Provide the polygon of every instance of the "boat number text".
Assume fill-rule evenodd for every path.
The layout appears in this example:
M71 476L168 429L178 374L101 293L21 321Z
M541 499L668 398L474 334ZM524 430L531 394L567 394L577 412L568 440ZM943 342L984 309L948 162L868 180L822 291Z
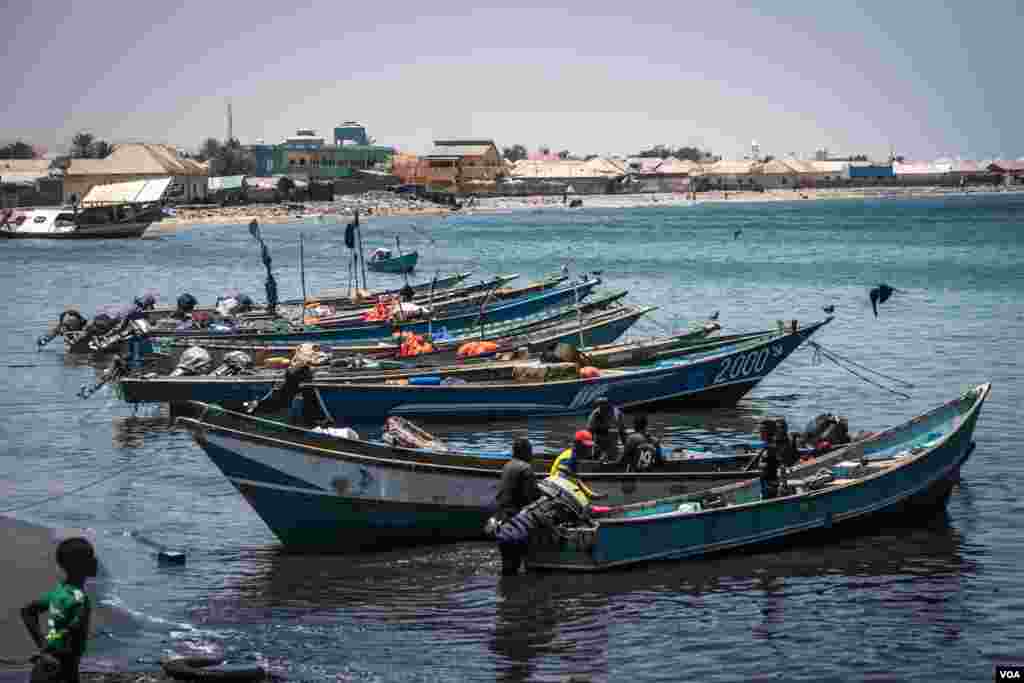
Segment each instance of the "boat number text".
M771 346L725 358L711 384L717 384L742 378L754 374L760 374L764 369L769 358L773 356L777 357L782 355L783 351L779 345Z

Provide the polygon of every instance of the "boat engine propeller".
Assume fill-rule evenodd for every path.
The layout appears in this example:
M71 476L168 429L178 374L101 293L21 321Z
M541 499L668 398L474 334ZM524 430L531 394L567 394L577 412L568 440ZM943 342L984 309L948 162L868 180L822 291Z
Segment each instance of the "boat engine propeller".
M96 382L91 386L84 385L79 389L78 396L83 399L87 399L98 391L109 382L114 381L128 374L130 369L127 360L121 356L116 356L109 367L105 369Z

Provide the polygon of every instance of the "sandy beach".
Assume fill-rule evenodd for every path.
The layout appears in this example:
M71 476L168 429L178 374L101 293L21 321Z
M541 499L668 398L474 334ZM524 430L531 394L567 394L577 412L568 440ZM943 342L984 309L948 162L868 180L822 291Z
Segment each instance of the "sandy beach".
M443 206L383 192L372 192L361 195L343 196L332 202L309 202L302 204L286 204L231 206L180 207L174 216L152 225L147 231L146 237L155 237L197 225L244 225L254 219L267 224L300 223L314 221L349 221L358 208L362 219L369 220L379 216L430 216L456 213L461 215L565 208L561 195L479 197L469 206L455 212ZM745 191L711 191L698 193L696 200L682 193L655 193L612 195L587 195L572 197L583 201L583 208L623 209L724 203L798 202L828 200L851 200L902 199L965 195L963 191L942 187L872 187L868 188L808 188L797 191L780 189L761 192ZM1008 192L994 188L971 188L967 193Z
M0 515L0 545L3 549L0 559L0 575L4 579L0 588L0 683L27 680L27 659L37 652L21 620L20 610L26 603L51 589L61 577L55 561L55 549L60 540L75 536L92 537L88 531L70 528L56 530L27 523ZM107 626L129 618L99 604L93 587L88 584L87 589L93 599L92 636Z

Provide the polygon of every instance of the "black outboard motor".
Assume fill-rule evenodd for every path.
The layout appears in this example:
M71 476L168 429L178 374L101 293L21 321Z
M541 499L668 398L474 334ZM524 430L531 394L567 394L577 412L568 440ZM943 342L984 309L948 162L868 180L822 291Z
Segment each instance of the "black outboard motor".
M89 340L88 345L91 351L99 353L111 352L116 350L121 343L136 337L142 338L148 336L151 328L150 324L145 320L144 313L137 311L126 318L121 320L115 320L115 324L106 332Z
M210 376L221 377L227 377L236 376L247 372L252 369L254 365L253 360L250 355L242 351L232 351L225 354L222 363L210 373Z
M143 311L151 311L155 308L156 302L156 296L148 293L134 299L134 303L138 310Z
M275 385L266 395L259 399L246 404L246 412L254 415L277 414L289 409L289 420L293 422L301 422L307 426L313 426L328 417L320 407L319 401L312 390L301 392L300 387L313 379L313 369L304 365L299 367L291 367L286 370L283 382ZM294 414L293 401L301 395L302 403L299 414Z
M57 337L61 336L67 332L78 332L87 326L87 321L76 309L67 309L60 314L57 322L50 329L47 333L37 339L37 346L41 348Z
M182 354L175 369L170 373L169 377L189 376L202 375L209 371L213 363L209 353L204 348L197 346L189 346Z
M172 314L172 318L183 320L194 310L198 303L197 299L189 293L183 293L177 299L175 312Z

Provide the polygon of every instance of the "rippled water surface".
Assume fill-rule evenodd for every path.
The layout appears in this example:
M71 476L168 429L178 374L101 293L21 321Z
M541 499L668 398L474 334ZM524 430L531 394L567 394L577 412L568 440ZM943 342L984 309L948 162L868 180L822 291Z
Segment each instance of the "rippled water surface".
M920 201L833 202L520 213L427 219L375 219L364 225L367 247L386 246L396 233L421 251L421 277L453 271L547 273L568 261L579 271L601 270L609 287L630 289L630 301L660 306L634 329L637 335L660 334L719 310L726 333L771 327L777 319L818 320L826 303L836 305L836 320L816 337L825 347L915 385L908 400L876 388L801 349L736 407L711 413L657 414L651 422L670 444L726 445L749 440L761 415L782 414L795 426L826 410L847 415L854 429L877 429L911 417L982 381L995 383L976 430L977 449L945 514L926 527L815 541L786 550L662 564L594 576L546 574L499 580L497 552L484 542L347 557L290 556L184 432L169 427L166 413L145 407L135 414L105 389L84 403L74 394L96 371L82 359L65 358L57 343L37 354L32 341L69 304L91 315L97 307L155 289L166 303L186 289L205 302L232 288L263 299L260 257L245 227L204 226L151 240L73 243L21 241L0 244L0 312L4 369L0 388L0 508L31 522L93 528L106 572L99 585L107 600L139 618L99 635L91 667L143 667L165 653L208 649L259 656L277 672L298 680L411 681L459 680L558 681L579 673L597 680L881 679L989 680L993 661L1024 657L1021 515L1021 342L1024 327L1024 197L999 195ZM298 295L298 230L305 234L309 289L344 285L347 275L341 224L309 223L263 227L283 295ZM524 425L496 422L484 428L445 424L430 427L457 446L504 447ZM530 437L551 449L565 443L576 422L538 419L526 424ZM866 291L882 280L901 290L873 317ZM188 550L186 567L159 568L152 554L159 545Z

